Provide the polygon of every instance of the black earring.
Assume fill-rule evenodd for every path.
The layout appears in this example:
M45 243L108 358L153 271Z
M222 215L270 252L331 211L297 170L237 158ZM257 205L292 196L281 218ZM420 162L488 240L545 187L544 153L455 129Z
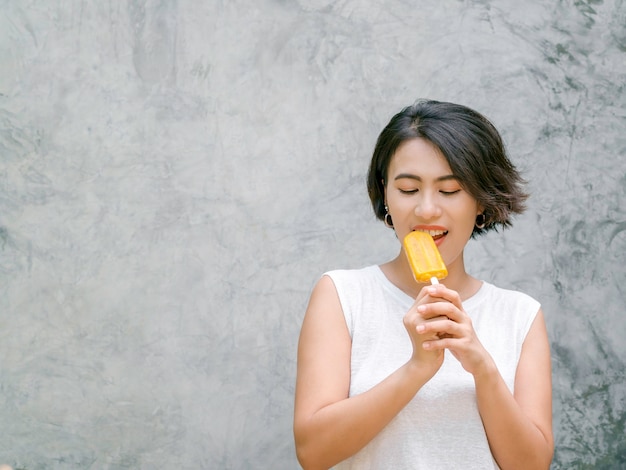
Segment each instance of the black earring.
M481 229L482 229L485 227L486 223L486 217L484 213L482 213L477 215L475 224L476 228Z
M392 228L393 228L393 222L388 210L388 208L385 204L385 210L386 212L384 218L384 223L387 227Z

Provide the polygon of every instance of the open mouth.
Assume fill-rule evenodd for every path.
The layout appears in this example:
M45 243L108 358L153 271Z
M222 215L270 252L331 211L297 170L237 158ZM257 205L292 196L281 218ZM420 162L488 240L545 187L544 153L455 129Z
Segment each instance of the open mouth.
M418 230L427 233L436 241L441 238L443 238L446 234L447 236L448 231L442 230Z

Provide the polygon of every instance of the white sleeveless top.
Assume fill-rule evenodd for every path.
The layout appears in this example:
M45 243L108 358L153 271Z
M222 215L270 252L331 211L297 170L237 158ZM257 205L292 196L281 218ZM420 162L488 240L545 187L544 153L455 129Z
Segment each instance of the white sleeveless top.
M421 470L498 469L497 465L491 454L476 402L473 377L460 364L449 351L445 351L444 363L432 379L424 385L412 400L373 440L356 454L333 468L340 470L351 469L392 470L415 469ZM350 396L362 393L379 383L404 364L412 355L412 345L403 323L403 317L415 301L389 281L377 265L357 270L338 270L325 273L334 281L352 340ZM537 301L523 293L499 288L485 282L475 295L463 302L464 309L471 318L478 337L493 358L509 389L513 392L515 374L523 342L540 307Z

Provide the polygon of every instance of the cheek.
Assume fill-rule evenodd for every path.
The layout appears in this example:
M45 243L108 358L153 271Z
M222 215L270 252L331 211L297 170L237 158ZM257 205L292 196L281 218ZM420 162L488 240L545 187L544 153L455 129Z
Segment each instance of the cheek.
M463 225L467 227L468 233L471 234L474 228L476 222L476 218L479 213L481 213L479 205L472 201L466 205L462 215L460 213L459 216L460 216L458 220L463 220Z

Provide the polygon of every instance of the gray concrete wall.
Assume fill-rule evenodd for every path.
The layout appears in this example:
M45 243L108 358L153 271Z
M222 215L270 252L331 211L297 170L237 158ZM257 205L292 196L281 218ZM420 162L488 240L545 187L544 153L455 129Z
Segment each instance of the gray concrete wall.
M375 137L391 115L420 96L458 102L480 109L500 127L513 158L530 182L530 209L511 230L471 242L468 252L470 270L481 278L526 292L540 299L547 315L553 354L556 451L553 468L617 468L626 461L625 424L626 105L626 3L622 0L541 1L377 0L144 1L0 0L0 461L26 469L197 469L296 468L291 429L297 336L310 289L323 270L384 262L398 251L397 240L372 216L363 181Z

